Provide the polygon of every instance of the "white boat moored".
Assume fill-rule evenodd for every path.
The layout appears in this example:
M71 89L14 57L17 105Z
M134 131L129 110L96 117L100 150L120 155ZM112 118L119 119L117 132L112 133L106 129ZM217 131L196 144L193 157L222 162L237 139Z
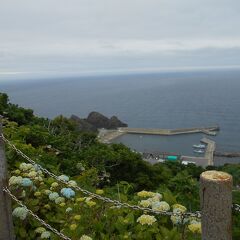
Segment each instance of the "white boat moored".
M196 144L192 146L194 147L193 148L205 149L206 147L206 145L204 144Z

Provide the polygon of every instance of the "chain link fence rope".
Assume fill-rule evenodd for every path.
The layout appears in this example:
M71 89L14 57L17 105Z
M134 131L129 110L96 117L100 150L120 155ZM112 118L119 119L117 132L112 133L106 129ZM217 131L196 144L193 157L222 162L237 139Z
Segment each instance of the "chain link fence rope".
M240 212L240 205L235 203L233 205L233 209L238 212Z
M8 188L4 187L3 190L5 192L16 202L22 207L34 218L44 226L51 231L63 239L67 240L71 240L72 239L68 237L63 234L57 230L40 218L29 209L19 200L14 196Z
M182 218L186 218L190 217L201 218L201 213L198 211L194 213L191 212L179 213L167 211L162 211L154 210L150 208L146 207L141 207L137 205L132 205L128 203L115 200L97 194L89 191L78 186L70 186L78 191L82 192L84 194L102 201L108 203L121 207L127 208L140 211L147 212L153 214L168 216L178 216ZM68 186L70 185L65 181L61 179L57 176L51 172L44 168L26 155L20 150L16 148L16 146L10 142L7 138L6 139L2 133L0 136L6 144L10 146L15 152L26 160L30 163L37 166L43 172L49 176L62 183Z

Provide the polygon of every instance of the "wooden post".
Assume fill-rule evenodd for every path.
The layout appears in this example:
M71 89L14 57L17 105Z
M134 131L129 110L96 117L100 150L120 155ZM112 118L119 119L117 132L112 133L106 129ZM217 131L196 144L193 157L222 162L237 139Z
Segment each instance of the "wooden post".
M224 172L214 171L206 171L201 174L200 179L200 195L202 218L202 240L232 240L232 176Z
M3 187L7 186L7 165L5 155L4 143L1 137L0 138L0 240L13 240L14 238L13 224L12 219L11 200L9 196L4 192L3 191ZM0 114L0 134L2 134L2 118Z

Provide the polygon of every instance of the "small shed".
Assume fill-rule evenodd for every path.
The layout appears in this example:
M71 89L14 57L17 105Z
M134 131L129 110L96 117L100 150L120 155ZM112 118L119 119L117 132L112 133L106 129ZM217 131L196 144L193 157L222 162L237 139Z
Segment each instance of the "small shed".
M168 157L167 155L167 160L172 161L177 161L178 160L178 156L169 155Z

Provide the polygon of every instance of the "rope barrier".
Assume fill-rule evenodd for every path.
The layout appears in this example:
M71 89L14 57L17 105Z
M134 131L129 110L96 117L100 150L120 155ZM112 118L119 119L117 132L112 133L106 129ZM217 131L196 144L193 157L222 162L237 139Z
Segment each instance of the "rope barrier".
M233 209L238 212L240 212L240 205L235 203L233 205Z
M57 230L40 218L29 209L19 200L14 196L8 188L4 187L3 190L5 192L16 202L22 207L33 217L44 226L63 239L67 240L71 240L72 239L68 237L63 234Z
M78 186L70 186L80 192L81 192L86 195L90 195L89 196L100 200L107 203L113 204L120 207L130 208L131 209L150 213L159 215L170 216L178 216L182 218L193 217L197 218L201 218L201 214L198 210L194 213L190 212L181 213L177 213L166 211L160 211L154 210L150 208L145 207L141 207L137 205L132 205L125 202L119 202L121 201L111 199L91 192ZM26 155L7 139L5 138L3 134L0 135L0 136L6 144L7 143L14 151L15 149L16 153L25 159L30 163L37 166L41 170L46 174L58 181L68 186L69 186L68 182L65 181L61 179L57 176L51 172L44 168Z

